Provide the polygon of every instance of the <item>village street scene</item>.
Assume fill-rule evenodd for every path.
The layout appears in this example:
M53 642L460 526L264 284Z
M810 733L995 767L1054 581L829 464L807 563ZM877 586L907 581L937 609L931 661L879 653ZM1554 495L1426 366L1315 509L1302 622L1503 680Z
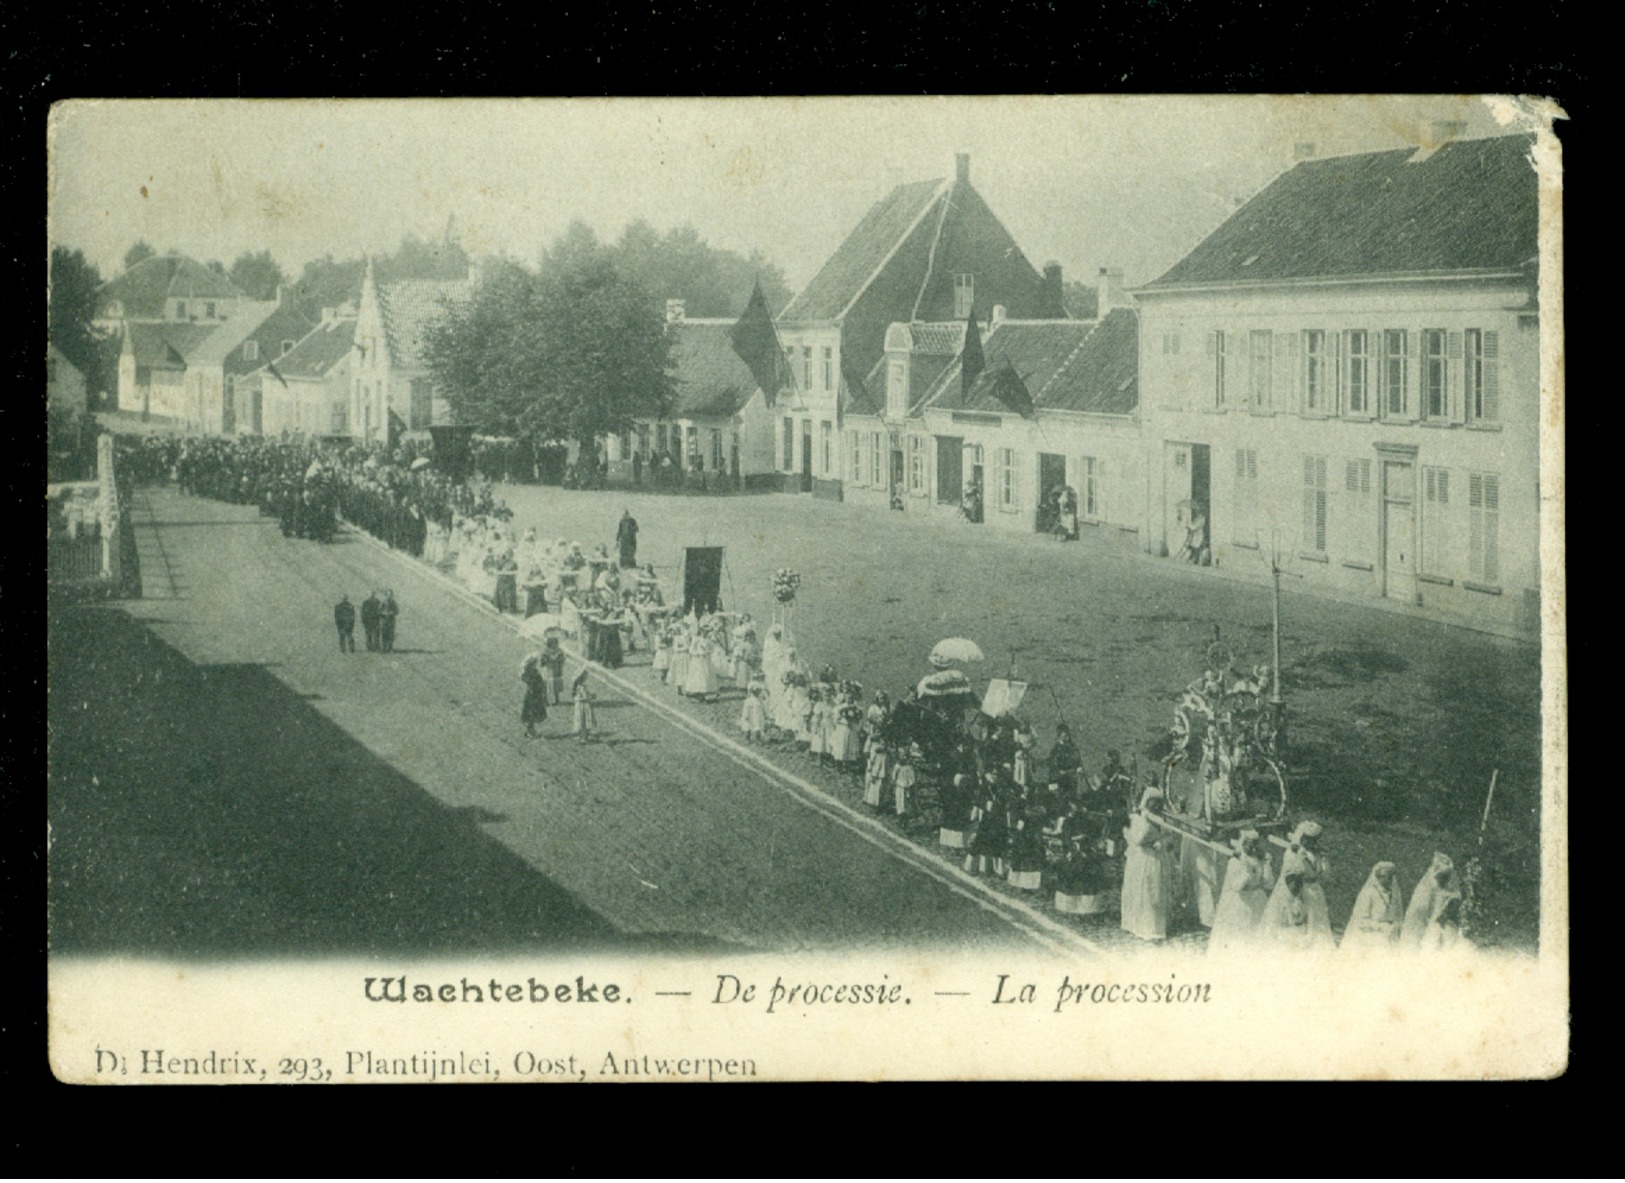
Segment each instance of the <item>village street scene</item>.
M703 103L472 105L441 117L426 104L140 105L69 109L53 134L49 363L50 936L53 953L195 957L614 949L678 952L1038 947L1070 953L1535 954L1542 944L1541 274L1535 136L1472 101L1413 99L1315 110L1237 105L1201 124L1176 100L1008 109L766 104L754 115ZM110 153L123 136L165 145L131 166ZM233 134L278 144L267 159L230 155Z

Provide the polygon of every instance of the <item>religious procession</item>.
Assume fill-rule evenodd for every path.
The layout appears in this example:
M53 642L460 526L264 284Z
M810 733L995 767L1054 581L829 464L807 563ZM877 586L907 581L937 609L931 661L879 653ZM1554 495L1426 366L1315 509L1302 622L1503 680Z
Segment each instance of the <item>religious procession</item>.
M1168 727L1168 755L1148 768L1112 749L1089 765L1063 721L1046 747L1019 711L1030 687L1012 676L988 679L980 692L968 671L988 660L975 640L949 636L929 648L919 681L890 691L802 652L794 627L802 576L788 567L773 573L771 620L724 608L716 578L683 581L678 595L638 555L640 525L628 509L602 543L540 537L540 527L519 524L486 482L454 483L410 451L327 450L293 441L147 438L119 441L128 469L143 479L173 478L183 493L258 506L290 537L328 542L342 521L450 576L500 612L520 617L520 634L538 643L521 664L520 722L528 738L568 703L569 734L588 744L599 736L591 674L635 665L650 686L697 704L738 703L737 730L745 741L812 764L851 786L853 800L888 823L927 821L940 855L971 875L1061 915L1110 923L1148 945L1204 931L1212 954L1262 947L1309 953L1443 952L1468 946L1462 923L1472 892L1449 855L1436 852L1407 897L1396 862L1375 862L1348 917L1332 917L1322 885L1328 871L1319 820L1295 815L1278 750L1282 738L1271 706L1272 666L1243 667L1215 634L1203 670L1183 691ZM359 609L369 649L391 650L398 606L391 591L371 594ZM334 610L341 651L353 652L354 608L346 594ZM1065 538L1076 507L1067 488L1056 491L1052 528ZM389 640L378 622L386 601ZM566 668L579 667L566 691Z

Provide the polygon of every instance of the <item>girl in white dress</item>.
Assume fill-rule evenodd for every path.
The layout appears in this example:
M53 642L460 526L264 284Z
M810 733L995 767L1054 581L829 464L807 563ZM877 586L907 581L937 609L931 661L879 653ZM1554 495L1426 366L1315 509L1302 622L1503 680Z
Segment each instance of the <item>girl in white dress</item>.
M1403 899L1396 875L1396 865L1391 862L1377 862L1357 898L1341 941L1340 952L1353 954L1390 953L1398 949L1404 916Z
M1413 892L1405 912L1401 933L1401 945L1412 950L1419 949L1434 913L1435 899L1441 895L1459 894L1453 860L1448 855L1436 852L1428 869Z
M676 688L680 695L684 691L689 663L689 648L690 640L686 626L679 624L674 627L668 669L666 675L666 683Z
M1327 871L1326 861L1317 849L1322 827L1315 821L1303 821L1293 832L1288 850L1283 859L1281 879L1277 881L1270 903L1275 908L1276 898L1288 892L1290 887L1284 882L1289 871L1295 874L1298 880L1297 891L1306 914L1306 939L1309 949L1328 950L1335 947L1336 942L1330 926L1329 913L1322 883ZM1282 901L1282 908L1290 910L1295 906L1289 901Z
M682 691L685 695L709 701L716 695L718 687L716 673L711 659L712 647L711 642L701 634L697 633L690 640L687 666Z
M1165 831L1149 818L1153 813L1160 812L1164 795L1160 788L1148 787L1126 830L1127 843L1121 899L1120 927L1143 940L1158 941L1166 938L1169 902L1168 863L1161 848Z
M1268 856L1257 830L1245 829L1234 838L1235 852L1227 862L1220 898L1215 909L1208 948L1209 954L1223 954L1254 945L1259 940L1259 928L1269 900L1273 877Z
M753 742L760 742L764 734L766 723L765 700L766 696L765 687L759 682L751 682L742 705L739 726L747 739Z

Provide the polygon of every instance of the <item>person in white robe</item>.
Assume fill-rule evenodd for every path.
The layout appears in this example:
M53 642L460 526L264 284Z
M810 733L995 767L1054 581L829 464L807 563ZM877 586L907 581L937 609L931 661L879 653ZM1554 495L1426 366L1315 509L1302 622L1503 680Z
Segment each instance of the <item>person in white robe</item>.
M1423 956L1459 952L1472 947L1462 932L1462 910L1464 903L1463 896L1453 891L1444 891L1435 894L1431 908L1431 914L1417 949Z
M1125 832L1127 842L1121 902L1120 927L1146 942L1166 939L1169 905L1168 861L1164 856L1161 845L1168 836L1150 817L1161 810L1164 794L1160 789L1148 786Z
M690 656L689 649L691 640L687 627L680 622L673 626L673 634L668 668L666 674L666 683L676 688L679 694L683 693L687 678Z
M1232 953L1255 945L1260 939L1260 925L1271 894L1273 875L1269 857L1258 831L1250 828L1240 831L1233 840L1234 852L1227 862L1219 900L1215 909L1208 947L1209 954Z
M690 640L682 693L690 697L710 700L716 695L718 688L716 673L711 660L712 642L697 631Z
M1403 897L1398 883L1395 863L1383 861L1375 864L1357 897L1341 941L1340 950L1345 953L1364 954L1397 951L1404 917Z
M1436 898L1442 895L1460 894L1453 859L1441 852L1435 852L1428 870L1421 878L1412 894L1404 916L1400 939L1402 947L1413 950L1418 949L1434 915Z
M1319 823L1305 820L1295 829L1282 863L1281 879L1277 881L1271 900L1273 906L1276 898L1289 890L1284 880L1289 870L1297 876L1297 895L1306 911L1308 948L1322 950L1334 948L1336 941L1331 928L1323 881L1327 873L1327 863L1317 849L1322 829Z
M1285 864L1267 905L1259 931L1262 939L1277 949L1295 952L1308 952L1313 946L1310 927L1310 909L1303 893L1304 877L1300 866L1293 865L1289 858Z

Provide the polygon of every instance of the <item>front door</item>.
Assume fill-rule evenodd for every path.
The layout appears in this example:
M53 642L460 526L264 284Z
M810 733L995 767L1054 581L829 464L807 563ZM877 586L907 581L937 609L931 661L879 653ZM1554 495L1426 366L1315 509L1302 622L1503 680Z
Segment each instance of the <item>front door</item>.
M893 448L890 453L890 492L894 495L901 494L904 482L904 452L898 448Z
M802 455L800 488L802 492L811 492L813 485L813 445L811 421L807 420L802 423Z
M1165 445L1163 492L1162 536L1160 553L1168 555L1177 553L1186 541L1190 519L1191 480L1190 457L1190 445L1168 441Z
M958 506L964 497L963 466L964 441L962 437L937 436L937 487L936 496L939 503Z
M1415 547L1414 468L1409 462L1383 461L1383 505L1382 524L1383 592L1386 597L1409 603L1417 602Z
M1211 493L1211 449L1210 445L1192 444L1191 449L1191 487L1189 496L1192 503L1192 514L1206 519L1205 539L1211 549L1213 536L1213 509Z
M1036 513L1035 528L1040 533L1050 532L1055 526L1056 492L1066 484L1066 459L1064 455L1044 453L1038 453L1039 469L1039 500Z

